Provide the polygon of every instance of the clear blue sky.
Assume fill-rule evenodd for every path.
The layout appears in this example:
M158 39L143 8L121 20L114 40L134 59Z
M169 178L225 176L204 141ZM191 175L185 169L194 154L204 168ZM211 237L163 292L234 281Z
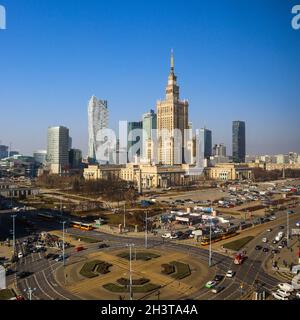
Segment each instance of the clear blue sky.
M0 0L7 10L7 31L0 30L0 140L6 144L13 143L13 148L30 155L34 149L46 148L47 127L51 125L64 125L69 127L73 140L73 146L87 152L87 102L92 94L109 102L111 128L116 128L118 120L139 120L144 112L155 107L156 100L164 98L164 92L168 74L170 49L175 48L175 70L181 90L181 97L190 100L190 119L196 129L205 126L213 131L213 143L225 143L231 151L231 120L246 120L247 140L247 153L282 153L290 151L300 152L300 32L291 28L291 9L294 4L300 4L300 0L199 0L195 1L157 0L148 1L136 0Z

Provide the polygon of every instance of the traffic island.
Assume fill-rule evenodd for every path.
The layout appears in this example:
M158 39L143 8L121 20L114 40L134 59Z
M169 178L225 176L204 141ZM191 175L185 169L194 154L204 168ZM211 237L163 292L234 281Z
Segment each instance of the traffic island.
M132 284L132 292L135 293L148 293L152 291L160 289L161 287L162 286L151 283L147 283L143 285L136 285ZM103 285L103 288L111 292L116 293L122 293L129 292L130 287L129 286L129 282L128 280L128 284L124 285L114 284L116 283L110 283Z

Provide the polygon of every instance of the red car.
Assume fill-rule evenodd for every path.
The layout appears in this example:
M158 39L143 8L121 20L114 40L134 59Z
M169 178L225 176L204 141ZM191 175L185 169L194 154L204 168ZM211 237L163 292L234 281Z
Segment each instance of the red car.
M76 251L79 252L84 250L84 247L82 246L80 246L76 248Z

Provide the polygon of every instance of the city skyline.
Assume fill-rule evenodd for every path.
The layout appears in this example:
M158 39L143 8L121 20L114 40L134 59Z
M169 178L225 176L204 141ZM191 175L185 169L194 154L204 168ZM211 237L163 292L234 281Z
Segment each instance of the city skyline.
M1 125L0 138L3 144L13 144L13 148L25 154L32 154L34 150L46 148L46 128L53 125L62 125L69 128L73 138L74 147L81 149L86 156L88 135L86 116L86 104L92 94L108 101L110 108L111 128L116 130L118 120L139 121L147 110L155 108L156 100L163 96L170 49L174 48L177 72L184 97L189 100L191 118L194 128L208 127L213 132L213 144L224 143L231 155L231 122L240 119L247 123L247 154L279 154L291 151L300 152L299 138L300 130L297 121L299 117L299 93L297 82L300 66L297 54L299 47L299 34L290 27L290 5L273 1L271 13L267 5L254 1L253 8L227 0L227 6L219 2L217 15L214 19L216 6L205 1L200 4L192 1L183 12L187 22L180 27L176 21L176 33L165 29L170 21L165 4L158 13L152 4L135 6L133 15L142 14L130 24L132 4L125 8L120 2L116 12L111 12L112 6L89 1L85 7L78 1L74 3L74 12L64 23L58 9L48 3L34 5L33 1L21 1L17 4L5 4L10 17L7 30L0 34L0 42L3 46L3 58L0 62L5 77L0 78L2 117L7 120ZM104 38L107 52L99 51L101 44L95 43L93 52L84 53L87 45L85 38L91 32L89 39ZM30 40L26 34L18 45L22 46L27 38L29 42L23 53L16 51L14 41L23 29L32 31ZM132 47L125 44L124 40L134 43L135 31L131 28L136 24L140 25L139 44ZM179 14L182 3L174 0L171 11L175 16ZM234 5L238 7L239 16L230 23ZM252 25L251 17L260 9L256 27ZM44 20L40 18L43 12L49 9L50 18ZM124 39L116 38L120 28L124 28ZM13 119L18 130L12 132L9 119ZM72 30L71 26L79 18L80 26ZM104 21L97 20L93 8L99 13ZM44 33L49 36L49 42L38 36ZM78 49L79 54L70 55L72 47ZM116 21L123 9L125 15L121 21ZM60 36L56 35L57 28L65 29ZM78 40L72 40L73 32L78 32ZM59 7L62 13L67 9L65 3ZM162 35L155 24L158 20L162 29ZM149 46L149 41L158 45L154 49ZM142 23L146 9L149 17ZM215 26L217 17L222 27ZM14 63L6 63L8 58L13 58ZM17 21L19 16L24 16L22 23ZM140 37L144 31L147 35L144 40ZM55 44L61 45L66 42L59 51ZM62 77L58 78L59 71L64 71ZM110 37L120 42L109 42ZM196 12L202 18L196 21ZM49 80L53 85L49 93ZM108 27L103 29L103 23L108 23ZM41 30L34 29L40 23ZM12 92L18 92L12 100ZM255 34L259 28L262 35ZM87 25L88 13L91 21ZM45 48L51 49L47 55ZM50 24L55 20L57 25ZM38 53L32 52L38 48Z

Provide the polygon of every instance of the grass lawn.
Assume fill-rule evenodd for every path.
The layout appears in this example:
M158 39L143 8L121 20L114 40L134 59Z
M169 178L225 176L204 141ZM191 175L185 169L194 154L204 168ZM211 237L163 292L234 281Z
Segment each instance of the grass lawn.
M98 260L94 260L84 264L79 273L83 276L89 278L93 278L98 276L98 274L105 274L109 272L109 269L112 265L108 263Z
M160 257L160 255L149 252L137 252L135 257L135 253L133 251L132 253L132 260L142 260L147 261L156 258ZM116 256L129 260L130 258L130 254L127 252L123 252L119 254Z
M189 265L181 262L175 261L173 261L168 264L166 264L162 265L163 268L162 273L169 275L173 278L176 279L182 279L188 277L191 273Z
M254 236L249 236L242 238L225 244L222 246L226 249L237 251L238 251L254 238Z
M140 286L132 286L132 292L137 293L147 293L158 289L162 286L150 283L147 283L147 284ZM112 292L119 293L129 292L129 286L121 286L113 283L110 283L103 285L103 288L107 290Z
M14 292L10 289L2 289L4 290L0 290L0 300L9 300L11 298L15 297L15 296Z

